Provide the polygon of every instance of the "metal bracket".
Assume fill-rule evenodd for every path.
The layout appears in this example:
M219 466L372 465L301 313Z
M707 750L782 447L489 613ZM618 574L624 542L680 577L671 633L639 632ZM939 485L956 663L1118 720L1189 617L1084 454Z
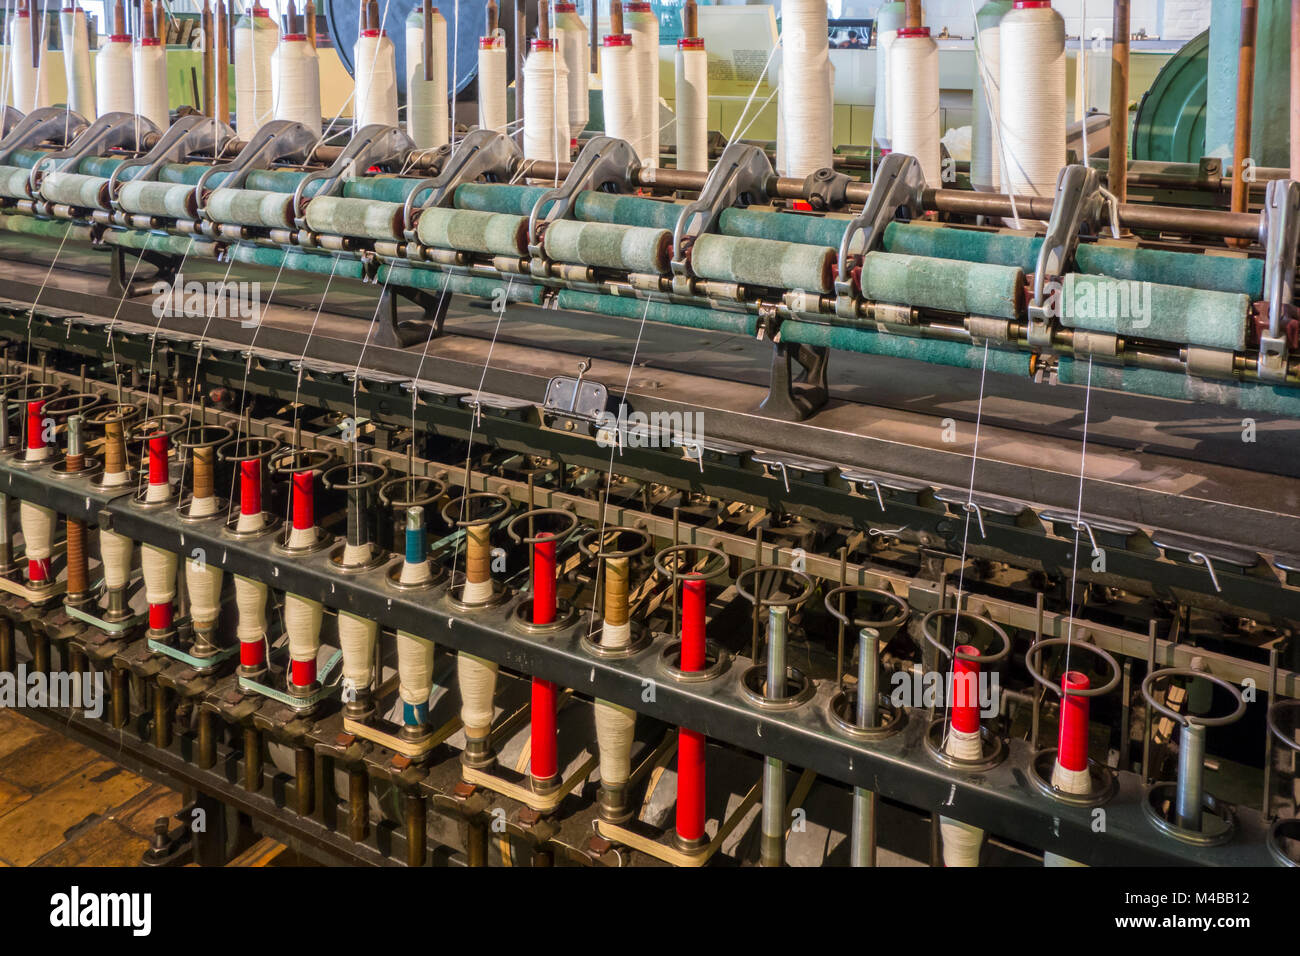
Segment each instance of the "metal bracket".
M1058 176L1053 206L1044 241L1039 253L1033 281L1033 294L1028 309L1027 338L1031 346L1049 348L1051 344L1051 316L1046 287L1049 278L1063 275L1073 258L1083 227L1095 229L1101 224L1109 202L1102 190L1100 175L1096 170L1082 165L1071 165L1063 168Z
M602 413L607 412L609 399L607 387L602 383L584 379L591 366L591 360L587 359L579 365L577 377L557 376L549 381L543 405L543 412L570 419L575 419L590 423L597 423Z
M901 210L914 217L922 214L922 193L925 187L924 175L919 163L913 156L892 152L882 160L867 201L859 215L849 222L840 245L835 289L837 294L836 313L840 318L857 318L853 272L854 263L875 249L882 240L885 229Z
M823 167L808 175L804 181L804 192L808 202L815 211L823 211L843 207L847 201L847 188L854 181L848 174L836 172L832 167Z
M65 149L48 153L31 166L28 179L28 189L33 196L37 195L46 166L52 171L67 169L74 171L78 162L86 156L99 156L114 148L123 148L139 151L143 150L145 137L159 132L156 126L145 117L123 112L113 112L100 117L78 135Z
M416 241L415 226L419 213L422 209L451 205L457 185L478 181L509 181L524 159L517 145L504 133L486 129L475 129L466 134L443 164L437 175L417 183L408 195L403 208L403 226L406 240ZM427 190L430 194L426 200L416 205L416 198Z
M300 180L293 194L294 219L298 227L305 229L304 215L306 191L310 184L320 182L324 184L311 196L330 196L340 191L346 179L355 177L357 170L364 172L373 166L402 167L410 153L416 148L412 140L400 128L381 124L371 124L357 131L331 166L327 169L310 171Z
M1285 326L1293 300L1298 247L1300 243L1300 184L1293 180L1275 180L1267 184L1264 208L1264 240L1266 251L1264 292L1268 307L1268 331L1260 334L1257 374L1261 381L1283 381L1286 375L1288 360L1288 344Z
M239 188L254 169L266 169L274 162L302 164L307 162L314 151L319 137L303 124L285 120L273 120L260 128L232 162L215 165L205 171L194 188L196 207L201 215L205 212L208 183L215 174L226 174L221 183L222 188Z
M52 107L44 107L33 110L20 120L0 141L0 165L7 164L13 152L23 149L32 148L48 141L71 143L89 124L81 115L68 109Z
M529 219L528 250L535 261L542 257L542 234L548 222L571 217L579 194L583 191L607 191L609 187L631 189L635 182L634 176L641 164L632 146L623 140L605 136L598 136L590 140L581 152L562 185L544 192L533 206Z
M768 186L776 174L765 152L759 147L735 142L726 148L707 178L698 198L683 209L674 228L672 261L673 291L679 294L690 294L690 283L693 276L689 263L690 248L696 238L714 230L722 211L735 205L748 205L769 199Z
M140 173L130 178L136 181L147 181L155 179L164 164L182 162L191 154L210 150L214 158L219 158L228 143L235 139L235 132L230 126L200 114L181 116L168 128L150 151L145 156L124 160L109 177L109 200L115 203L127 171L144 167Z

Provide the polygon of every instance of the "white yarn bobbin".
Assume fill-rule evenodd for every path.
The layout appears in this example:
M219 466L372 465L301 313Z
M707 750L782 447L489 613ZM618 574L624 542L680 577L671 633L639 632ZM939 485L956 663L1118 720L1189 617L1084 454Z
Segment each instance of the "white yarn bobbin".
M100 46L95 58L97 114L102 116L112 112L134 113L134 57L130 35L115 35L110 37Z
M432 572L427 559L419 562L404 562L399 573L399 583L408 586L421 585L432 579Z
M553 162L568 162L570 155L570 137L568 123L568 80L567 69L557 48L557 40L532 40L532 50L525 64L524 119L523 147L525 159Z
M507 56L503 34L499 30L496 35L480 38L478 52L478 95L479 113L478 124L480 128L504 132L508 122L506 69Z
M234 42L236 131L241 139L248 140L264 125L273 118L274 111L272 58L279 41L279 30L266 9L255 7L252 16L242 16L236 24Z
M892 127L890 119L890 54L899 29L906 25L906 4L900 0L890 0L881 5L876 14L875 23L876 50L875 71L876 82L873 115L873 140L880 149L888 151L892 148Z
M597 698L594 703L595 720L601 781L609 786L620 786L626 784L630 776L631 752L635 732L636 712L629 708Z
M1054 193L1058 175L1066 160L1066 64L1064 19L1044 0L1016 0L1016 6L1003 17L1000 28L999 105L1002 150L1001 191L1017 195L1051 197Z
M1051 781L1052 785L1063 792L1074 794L1088 794L1092 787L1091 772L1086 768L1079 770L1068 770L1057 759L1054 763ZM1044 867L1081 867L1086 865L1047 850L1044 854Z
M13 105L25 114L49 102L47 73L45 63L49 56L43 56L39 68L33 59L32 42L33 19L27 11L19 10L16 15L9 17L10 27L9 54ZM47 51L48 44L42 39L41 45L43 54Z
M200 498L191 498L189 505L189 516L193 518L205 517L209 517L216 514L219 509L219 501L214 495L210 495Z
M100 554L105 584L111 590L117 590L126 587L129 580L135 542L127 536L101 527L99 533Z
M196 626L210 626L216 623L220 609L220 595L224 571L209 562L192 559L185 563L185 579L191 617Z
M67 94L67 104L70 109L81 114L85 119L93 121L97 116L93 73L91 67L88 28L85 11L79 7L64 7L60 13L60 27Z
M641 117L637 106L636 63L631 37L627 34L605 36L601 51L602 105L606 135L628 142L644 162L645 157L641 156Z
M676 164L679 169L705 171L709 170L708 135L708 55L705 49L703 38L683 38L678 41L675 72L676 138Z
M342 679L358 689L368 689L373 680L375 649L378 631L378 622L340 610L337 621L339 644L342 651Z
M890 52L890 107L893 151L916 157L926 182L933 189L942 185L942 167L940 147L939 72L938 48L927 27L900 30Z
M423 149L441 147L449 142L447 60L447 23L437 10L433 10L431 18L432 42L432 79L426 80L423 50L424 32L424 19L422 11L417 7L405 20L405 50L407 78L407 132L416 146Z
M833 119L828 42L827 8L824 0L787 0L783 5L782 30L782 64L781 71L785 174L802 179L819 169L831 166L833 161Z
M152 605L159 604L170 604L176 597L177 561L177 553L149 544L141 544L141 564L147 602Z
M1000 70L1001 22L1005 14L1012 6L1012 0L990 0L976 13L977 83L972 95L973 103L970 178L972 186L975 190L996 192L1000 190L1001 168L999 153L1000 135L995 129L1000 101Z
M377 30L366 30L359 35L355 48L354 65L355 92L353 104L355 130L374 124L398 126L398 104L394 45L384 32Z
M560 51L568 73L568 124L571 137L577 138L589 122L589 85L590 51L587 28L576 11L576 4L569 2L557 2L554 6L552 26L552 33L559 41Z
M320 634L323 617L323 607L321 603L295 594L286 593L283 613L291 660L302 662L315 661L320 647Z
M26 555L29 560L47 560L52 554L53 532L57 514L51 509L27 500L21 500L19 504L19 516Z
M286 34L281 39L272 58L274 119L301 123L319 136L322 129L322 118L319 56L304 34Z
M659 166L660 75L659 70L659 21L649 2L624 3L624 20L626 33L631 36L636 68L637 112L639 116L640 141L635 146L643 165L652 168Z
M427 703L433 687L432 675L435 650L435 643L398 629L396 636L397 661L399 681L399 695L405 703L417 706Z
M493 700L498 670L498 664L465 652L458 652L457 678L462 700L461 716L468 738L483 738L490 730L495 711Z
M983 840L983 830L966 823L941 816L940 827L945 865L949 867L978 867L980 851ZM954 758L965 760L978 760L982 754L981 735L979 731L964 732L949 725L944 751Z
M236 637L242 642L262 641L266 634L266 609L268 589L264 583L240 576L235 576L234 581L237 615Z

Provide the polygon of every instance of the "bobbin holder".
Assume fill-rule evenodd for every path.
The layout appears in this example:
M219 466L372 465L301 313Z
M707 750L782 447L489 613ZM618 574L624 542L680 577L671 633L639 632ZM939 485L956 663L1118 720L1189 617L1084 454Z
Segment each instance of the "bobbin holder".
M634 149L627 141L607 136L595 136L585 145L562 184L542 193L531 210L528 227L528 250L536 264L545 257L542 242L546 225L556 220L573 218L579 194L584 191L608 191L612 189L629 189L636 180L636 174L642 165Z
M293 193L292 209L297 227L301 229L307 228L304 217L306 203L309 198L337 195L341 192L346 179L354 176L358 170L364 171L372 167L382 167L390 169L401 169L406 159L415 148L413 141L401 129L380 124L372 124L357 131L328 169L310 171L301 178ZM308 193L309 187L319 184L314 192Z
M714 581L726 574L730 565L730 558L719 549L711 546L693 544L678 544L659 550L654 557L654 571L670 582L669 602L672 616L670 634L673 642L663 649L662 658L666 662L681 645L679 610L680 582L687 580ZM725 660L725 653L712 642L706 642L706 654L713 653L720 667ZM696 556L696 569L681 569L689 560L688 556ZM666 667L670 675L682 680L682 675L674 672L674 668ZM716 672L705 671L708 676L716 676ZM673 566L668 565L671 558Z
M8 164L13 152L36 147L47 142L72 143L90 124L78 113L69 109L53 106L34 109L12 127L0 142L0 164ZM147 119L140 117L141 121L147 123Z
M161 135L157 126L144 116L123 112L113 112L99 117L79 134L65 149L46 154L31 167L28 178L28 190L34 197L37 193L45 171L75 170L81 159L103 155L113 149L143 150L148 137Z
M698 198L683 208L674 227L671 265L673 290L680 294L691 294L691 283L694 276L689 259L690 246L701 235L715 231L722 212L736 205L748 205L769 199L768 186L775 178L775 172L764 150L759 147L737 142L727 146L708 176Z
M258 129L234 160L212 166L204 172L194 187L196 207L201 214L205 213L207 196L210 190L208 184L214 175L225 174L220 183L222 188L240 188L253 170L269 168L274 163L303 164L309 160L319 137L303 124L286 120L273 120Z
M109 176L109 200L115 203L128 171L137 170L136 174L129 177L131 182L155 181L163 165L182 162L194 154L210 153L214 157L222 156L228 144L235 140L235 131L228 125L216 119L199 114L189 114L178 117L162 134L149 152L142 157L125 159Z
M402 220L404 237L411 242L417 241L415 229L420 212L429 208L450 206L457 186L466 183L485 181L509 182L524 159L518 147L506 134L492 130L474 129L465 135L443 162L436 176L416 182L404 201Z
M921 197L925 186L924 174L916 158L902 153L889 153L882 161L876 173L871 192L860 213L848 222L838 252L835 286L837 315L845 318L858 319L854 269L864 256L880 246L886 227L895 220L900 210L914 219L923 213Z
M764 610L775 607L790 609L803 605L813 594L816 586L810 576L792 568L774 564L757 564L743 571L735 577L734 584L738 593L752 604L752 624L751 659L754 665L759 665L758 644ZM797 584L799 590L789 597L778 597L774 595L785 590L785 584ZM746 586L752 577L753 586Z

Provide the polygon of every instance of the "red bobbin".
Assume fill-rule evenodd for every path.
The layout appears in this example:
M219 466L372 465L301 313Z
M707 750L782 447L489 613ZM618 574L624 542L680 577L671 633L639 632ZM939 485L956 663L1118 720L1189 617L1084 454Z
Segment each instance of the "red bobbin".
M953 676L951 722L952 729L965 734L978 733L980 729L980 705L978 688L980 667L977 661L963 659L957 655L953 663ZM970 645L960 645L956 649L958 655L979 655L978 649Z
M1076 694L1070 691L1088 690L1091 685L1087 675L1078 671L1067 671L1062 677L1063 692L1060 707L1060 717L1058 739L1058 761L1065 770L1079 772L1086 770L1088 765L1088 733L1090 708L1089 697Z
M558 688L554 682L535 677L532 682L531 731L531 775L536 781L552 780L558 774L557 727L556 721ZM552 535L539 535L540 539L533 544L532 599L533 623L538 626L555 622L558 610L557 591L557 543Z

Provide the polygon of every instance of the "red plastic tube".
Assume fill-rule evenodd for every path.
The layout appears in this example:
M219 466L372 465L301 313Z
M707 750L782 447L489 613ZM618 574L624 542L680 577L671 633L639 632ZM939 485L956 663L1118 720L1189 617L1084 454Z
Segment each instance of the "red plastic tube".
M148 480L150 485L167 485L169 481L168 461L169 447L169 439L167 433L159 433L150 437L148 455Z
M303 470L293 474L292 483L292 494L293 498L292 517L293 528L297 530L309 530L315 526L314 507L314 472L310 470Z
M241 514L249 516L261 514L262 508L261 479L261 463L257 460L247 460L240 463L241 473L241 481L240 485L241 499L240 504Z
M682 582L680 669L685 672L703 671L706 663L706 637L705 633L706 605L706 582L702 579L687 579Z
M254 641L240 641L240 665L247 667L259 668L265 664L265 645L261 639Z
M1068 693L1073 690L1086 690L1090 688L1089 678L1081 672L1067 671L1062 678L1063 693L1061 707L1058 740L1058 761L1064 769L1077 772L1087 769L1088 752L1089 697Z
M549 780L558 774L557 733L556 719L558 688L554 682L534 677L532 683L530 719L531 725L531 774L537 780ZM557 613L557 582L556 541L545 539L533 543L533 623L540 625L554 623Z
M31 450L39 450L45 447L42 423L44 400L34 400L27 403L27 448Z
M679 840L694 842L705 836L705 735L682 727L678 737L676 829ZM704 670L706 662L706 582L702 579L686 579L682 584L680 669L685 672Z
M150 628L157 631L167 631L172 628L173 620L173 602L149 604L148 616Z
M959 659L954 659L953 673L951 727L955 730L966 734L978 732L980 728L979 674L980 670L978 662ZM956 648L957 652L972 655L979 654L978 649L970 645L961 645Z
M308 687L316 681L317 673L317 663L315 658L305 661L291 660L291 683L297 687Z

